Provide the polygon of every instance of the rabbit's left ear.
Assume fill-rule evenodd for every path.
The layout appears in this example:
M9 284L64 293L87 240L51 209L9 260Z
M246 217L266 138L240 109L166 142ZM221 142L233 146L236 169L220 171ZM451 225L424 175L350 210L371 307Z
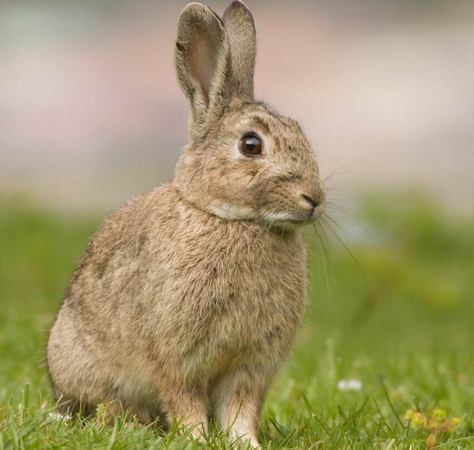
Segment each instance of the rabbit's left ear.
M251 13L242 1L234 0L226 10L223 16L223 20L227 33L230 45L231 55L232 77L232 91L233 95L253 98L254 90L254 74L256 54L256 32L253 17Z

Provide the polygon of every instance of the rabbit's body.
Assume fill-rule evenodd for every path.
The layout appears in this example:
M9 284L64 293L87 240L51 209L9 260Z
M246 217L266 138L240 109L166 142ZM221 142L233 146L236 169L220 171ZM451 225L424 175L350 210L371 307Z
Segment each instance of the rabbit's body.
M154 392L159 406L160 386L178 379L207 391L212 391L223 378L239 371L258 372L258 376L269 380L290 348L304 309L305 289L305 267L304 248L298 233L283 233L263 228L256 224L225 220L202 211L185 202L174 185L166 185L134 199L109 217L93 238L74 277L56 323L51 332L49 348L51 370L55 375L56 396L66 399L81 399L85 408L116 399L129 406L140 405L142 397Z
M100 402L119 413L128 408L145 423L160 417L168 423L175 420L194 429L205 429L211 415L235 438L245 436L255 445L261 406L272 377L290 350L303 315L306 298L305 252L299 226L314 221L324 208L325 195L313 151L296 121L280 115L268 106L253 99L253 71L255 59L255 30L251 14L240 1L233 1L221 19L203 4L191 3L180 14L176 52L177 77L192 106L191 144L183 151L173 182L137 197L110 215L93 237L73 277L48 342L48 362L54 391L63 412L93 412Z

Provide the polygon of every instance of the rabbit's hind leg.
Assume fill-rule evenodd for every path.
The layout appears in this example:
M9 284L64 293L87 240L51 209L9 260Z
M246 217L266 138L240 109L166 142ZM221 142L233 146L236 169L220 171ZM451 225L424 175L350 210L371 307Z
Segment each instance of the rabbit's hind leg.
M158 413L152 409L145 406L130 405L118 399L111 400L102 402L97 408L96 415L97 420L107 423L112 423L116 418L120 418L130 420L136 420L143 425L148 425L155 424L159 427L163 426Z
M55 388L55 395L57 402L57 407L58 413L65 418L90 418L105 423L113 423L114 419L118 417L129 419L136 419L140 423L144 425L154 424L160 428L164 428L166 421L157 404L150 402L140 402L134 401L130 404L130 399L117 398L117 390L109 390L107 395L92 401L64 395L59 392Z
M83 417L91 417L95 412L96 407L88 402L82 400L78 398L69 397L60 393L57 389L54 389L55 393L56 404L58 413L64 418L68 419L73 418L78 416Z
M158 393L145 379L135 373L126 373L123 372L115 374L113 382L108 385L107 398L112 399L106 404L112 404L117 398L119 401L112 405L112 411L117 415L125 416L129 418L135 418L141 423L145 425L153 424L160 428L166 428L166 419L164 414L161 409L161 404Z

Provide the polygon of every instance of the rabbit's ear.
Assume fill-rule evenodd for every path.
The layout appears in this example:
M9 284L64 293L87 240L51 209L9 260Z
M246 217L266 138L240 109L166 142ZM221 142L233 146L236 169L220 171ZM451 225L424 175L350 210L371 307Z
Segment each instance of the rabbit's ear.
M193 116L193 126L203 124L210 116L219 112L226 104L230 95L229 86L231 72L230 63L230 48L225 28L221 20L211 9L204 5L196 2L191 2L181 12L178 23L178 31L175 55L175 62L179 82L185 94L191 103Z
M235 0L231 4L226 10L223 16L223 20L228 36L231 52L232 80L232 90L234 95L241 95L253 98L254 88L254 73L256 53L256 34L253 16L243 2Z

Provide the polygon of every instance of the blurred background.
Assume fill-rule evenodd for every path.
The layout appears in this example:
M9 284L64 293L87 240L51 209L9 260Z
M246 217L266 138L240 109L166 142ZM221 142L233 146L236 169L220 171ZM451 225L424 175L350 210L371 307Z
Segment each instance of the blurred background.
M413 0L247 1L256 21L258 40L255 96L300 121L314 148L333 203L317 235L309 228L310 303L307 320L293 357L271 392L267 413L276 422L307 430L303 394L336 424L349 423L339 411L371 397L363 420L368 439L392 439L396 429L412 443L393 411L441 406L461 418L459 439L474 435L474 356L473 171L474 1ZM0 0L0 356L0 405L22 397L19 388L29 383L36 410L51 402L44 358L45 340L71 274L86 243L107 212L137 194L172 178L174 165L187 138L188 105L175 80L173 56L177 19L184 2L106 0L96 1ZM362 389L351 398L336 389L341 378L361 380ZM209 5L221 15L228 2L208 1ZM45 440L39 428L27 438ZM363 443L360 448L383 448L379 445ZM307 442L320 439L320 431Z
M258 47L256 78L256 96L299 120L317 152L323 177L335 172L334 180L344 198L360 188L411 187L430 191L441 205L467 211L472 205L472 171L473 31L474 5L468 1L414 0L308 1L248 1L257 25ZM1 0L0 9L0 190L21 192L58 209L110 209L131 196L169 179L182 146L186 143L188 105L175 80L173 55L178 13L186 2L105 0L97 1L53 1ZM210 6L222 15L227 1L208 1Z

